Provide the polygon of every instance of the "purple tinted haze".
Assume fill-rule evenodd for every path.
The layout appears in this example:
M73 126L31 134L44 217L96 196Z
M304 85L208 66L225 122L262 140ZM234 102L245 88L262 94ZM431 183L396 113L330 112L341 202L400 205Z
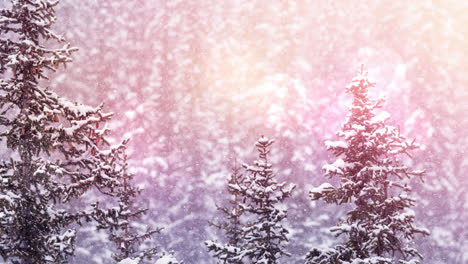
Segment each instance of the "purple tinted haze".
M371 96L387 95L388 100L384 109L391 114L393 124L400 126L403 133L425 145L425 149L414 154L413 166L427 170L425 182L412 182L418 200L416 219L433 233L429 238L418 238L417 247L425 256L424 264L442 263L461 264L468 262L468 234L466 225L468 201L466 176L468 167L467 149L468 55L468 4L462 1L295 1L206 0L202 1L117 0L107 1L85 0L63 0L59 7L57 28L79 51L68 69L53 76L50 85L60 93L81 102L94 105L104 101L108 110L116 113L111 125L115 138L131 137L131 164L140 184L146 189L139 203L149 207L151 212L145 222L154 226L166 226L163 234L157 238L163 249L172 250L187 263L215 263L202 244L204 240L224 237L206 223L218 216L214 206L228 200L224 189L234 157L250 163L256 155L253 143L262 133L276 140L273 149L274 168L279 178L299 185L288 205L291 233L289 249L294 256L285 263L301 263L310 247L334 243L327 230L336 223L345 210L308 201L308 189L325 181L320 167L329 159L323 141L332 138L344 119L351 97L343 90L363 62L378 85ZM105 235L98 235L90 227L82 232L75 263L102 263L113 246L105 243Z

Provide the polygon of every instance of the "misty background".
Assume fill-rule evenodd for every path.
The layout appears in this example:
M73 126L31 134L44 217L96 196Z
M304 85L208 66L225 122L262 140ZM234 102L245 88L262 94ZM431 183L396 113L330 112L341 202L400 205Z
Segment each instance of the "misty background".
M153 241L189 264L215 263L202 243L209 239L224 239L223 234L208 224L209 220L221 220L215 206L227 203L226 184L234 162L251 162L257 156L253 143L262 135L275 139L272 162L278 179L298 184L293 196L287 203L290 238L288 248L294 257L281 259L283 263L302 263L309 248L332 245L336 241L328 231L346 211L346 207L337 207L309 201L308 190L326 181L320 169L331 157L324 147L324 140L335 138L335 133L344 121L351 98L344 89L363 63L378 85L370 92L373 97L385 95L388 99L383 109L391 114L391 123L400 126L402 133L424 145L424 149L416 152L407 162L426 171L424 181L411 182L417 201L415 222L431 230L431 237L416 237L416 246L425 257L424 264L468 264L468 182L467 178L468 112L468 3L461 1L339 1L296 0L290 1L211 0L195 1L173 0L62 0L58 7L55 29L79 50L66 70L51 75L51 81L45 84L67 98L94 106L104 101L106 111L116 113L110 125L115 143L125 137L131 137L129 149L130 164L140 186L145 189L137 202L150 209L144 224L165 229ZM106 242L106 235L88 226L81 228L76 254L70 263L108 263L114 246Z

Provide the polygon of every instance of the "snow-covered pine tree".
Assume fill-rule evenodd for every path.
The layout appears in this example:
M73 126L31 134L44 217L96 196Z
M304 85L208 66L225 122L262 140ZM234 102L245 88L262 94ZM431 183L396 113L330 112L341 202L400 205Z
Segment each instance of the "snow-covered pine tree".
M241 206L239 206L241 197L241 185L243 180L243 176L240 172L240 168L237 166L237 162L235 162L228 184L227 191L232 198L229 202L231 206L222 207L218 206L217 208L222 212L226 220L221 223L209 223L219 229L224 231L228 242L224 244L211 240L204 242L209 252L212 252L213 256L218 260L218 263L229 264L242 264L242 255L240 254L242 251L242 224L240 220L243 211Z
M413 140L409 141L401 134L398 128L385 124L390 115L384 111L377 115L375 111L381 107L385 99L371 100L368 96L368 89L374 87L375 83L368 78L368 74L361 68L359 75L352 80L351 84L346 87L346 91L352 94L354 98L350 111L345 122L337 135L344 139L337 141L325 141L326 146L337 158L332 164L328 164L323 167L326 177L339 177L340 183L338 187L334 187L327 182L309 192L313 200L323 200L328 203L340 204L349 203L354 205L353 209L347 213L346 219L330 230L338 236L345 236L345 241L334 248L324 249L313 248L306 257L308 264L342 264L346 263L361 264L389 264L393 263L408 264L417 264L422 256L416 249L410 247L409 244L416 234L428 235L428 231L414 226L415 214L410 208L415 204L415 200L409 196L411 189L403 179L416 176L422 177L423 171L410 170L399 158L403 153L409 156L409 151L420 147Z
M157 247L152 247L142 250L138 250L138 246L146 240L151 239L153 235L160 232L163 228L152 229L148 229L142 233L137 231L132 225L136 219L141 218L149 210L140 208L135 209L133 205L133 201L136 196L140 194L141 189L132 184L133 176L128 170L127 156L124 152L121 170L120 186L110 194L118 198L119 206L114 208L106 209L100 208L99 203L93 203L93 210L89 215L98 223L97 228L108 230L110 240L115 243L118 253L113 255L113 259L118 263L142 263L145 259L152 260L158 252Z
M279 204L289 197L295 186L294 184L278 183L268 159L270 148L274 141L262 136L255 144L259 152L259 159L255 161L253 165L243 164L243 166L246 170L246 174L242 186L241 193L246 199L245 203L240 204L242 209L247 215L249 222L242 228L243 238L243 249L241 253L243 257L247 257L250 263L277 264L282 256L287 256L291 255L285 249L284 244L288 242L287 235L289 232L281 223L287 216L286 210L280 209Z
M53 92L40 86L39 79L47 79L46 70L55 71L60 67L71 61L71 53L78 50L69 46L63 38L52 31L51 27L55 20L54 8L59 1L35 0L14 0L3 3L5 8L0 9L0 73L2 77L0 81L0 142L2 151L0 165L0 255L3 260L15 263L64 263L74 251L75 231L68 226L80 220L80 215L58 208L64 208L63 204L80 196L93 185L102 191L110 190L120 183L114 178L119 177L115 164L119 162L118 157L125 143L101 151L99 145L109 144L105 137L109 131L105 126L99 130L100 124L110 119L111 114L102 112L102 105L95 107L86 106L60 97ZM52 48L46 47L43 43L49 43Z

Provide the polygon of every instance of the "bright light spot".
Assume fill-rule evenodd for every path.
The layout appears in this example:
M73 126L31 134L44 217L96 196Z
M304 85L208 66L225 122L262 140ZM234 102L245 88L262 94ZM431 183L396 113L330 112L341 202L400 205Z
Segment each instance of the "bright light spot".
M395 73L395 77L401 79L405 79L406 75L406 65L404 64L399 64L396 66Z

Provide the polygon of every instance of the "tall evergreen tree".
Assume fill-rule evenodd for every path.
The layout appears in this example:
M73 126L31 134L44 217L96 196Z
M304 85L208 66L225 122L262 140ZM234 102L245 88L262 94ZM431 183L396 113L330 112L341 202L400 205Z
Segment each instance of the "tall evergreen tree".
M70 54L78 49L72 47L60 36L52 31L51 27L55 20L54 8L59 1L41 0L12 0L5 4L5 8L0 9L0 71L0 141L3 157L0 163L0 254L4 261L10 261L14 263L64 263L74 251L75 231L68 226L80 220L80 215L59 208L74 198L78 198L93 186L104 192L117 186L119 154L125 147L121 144L105 150L100 150L100 145L109 143L105 137L109 131L106 127L99 129L100 123L108 121L112 114L102 113L102 106L92 107L72 102L39 85L39 79L47 79L46 70L55 71L61 66L71 62ZM45 47L44 43L51 44L52 48Z
M262 136L255 144L259 152L259 159L255 161L253 165L243 164L246 171L245 178L241 186L241 193L246 199L245 203L240 204L242 209L248 214L247 218L251 221L242 229L243 241L242 256L248 258L250 263L277 264L282 256L290 256L283 245L288 241L287 237L288 231L281 223L287 216L286 210L280 209L279 204L289 197L295 186L294 184L286 185L286 182L278 183L268 159L270 148L274 141Z
M141 218L141 216L147 213L148 209L137 208L136 210L133 205L133 200L142 190L132 184L133 175L128 172L127 156L124 151L122 155L123 165L121 168L121 185L114 190L110 194L118 198L120 206L108 209L101 209L98 203L93 204L94 210L90 214L94 220L98 223L97 229L105 229L109 231L110 240L117 246L118 253L113 255L113 259L118 263L126 263L132 261L131 263L140 263L146 259L151 260L158 252L157 247L153 247L139 251L137 245L143 243L146 239L150 239L154 234L158 233L163 229L148 229L142 233L135 230L131 225L135 219Z
M393 263L408 264L417 264L422 257L418 251L408 245L416 234L428 235L428 231L414 226L415 214L410 208L415 204L415 200L410 197L411 190L404 178L422 177L423 171L410 170L399 158L403 154L410 156L409 151L419 147L414 141L409 141L400 133L400 129L386 124L390 114L384 111L376 115L375 111L381 107L384 99L372 100L368 98L368 89L374 87L375 83L368 78L368 74L361 68L359 75L352 80L351 84L346 87L346 91L352 94L354 98L350 111L345 122L337 135L344 139L337 141L325 141L326 146L337 158L332 164L328 164L323 167L326 177L339 177L340 183L337 188L326 182L310 192L312 200L322 200L328 203L340 204L349 203L354 205L352 210L347 213L346 219L330 230L338 236L344 236L344 242L332 248L326 249L313 248L306 257L308 264L389 264Z
M222 223L211 223L211 224L224 232L228 241L226 244L222 244L216 241L205 241L208 251L212 253L214 257L218 260L218 263L240 264L242 259L241 250L243 241L242 238L242 224L240 220L243 211L240 205L241 193L241 185L243 180L243 176L240 172L240 170L236 162L232 169L232 173L228 183L227 191L233 199L228 202L233 206L219 207L218 208L223 214L226 219L226 221Z

